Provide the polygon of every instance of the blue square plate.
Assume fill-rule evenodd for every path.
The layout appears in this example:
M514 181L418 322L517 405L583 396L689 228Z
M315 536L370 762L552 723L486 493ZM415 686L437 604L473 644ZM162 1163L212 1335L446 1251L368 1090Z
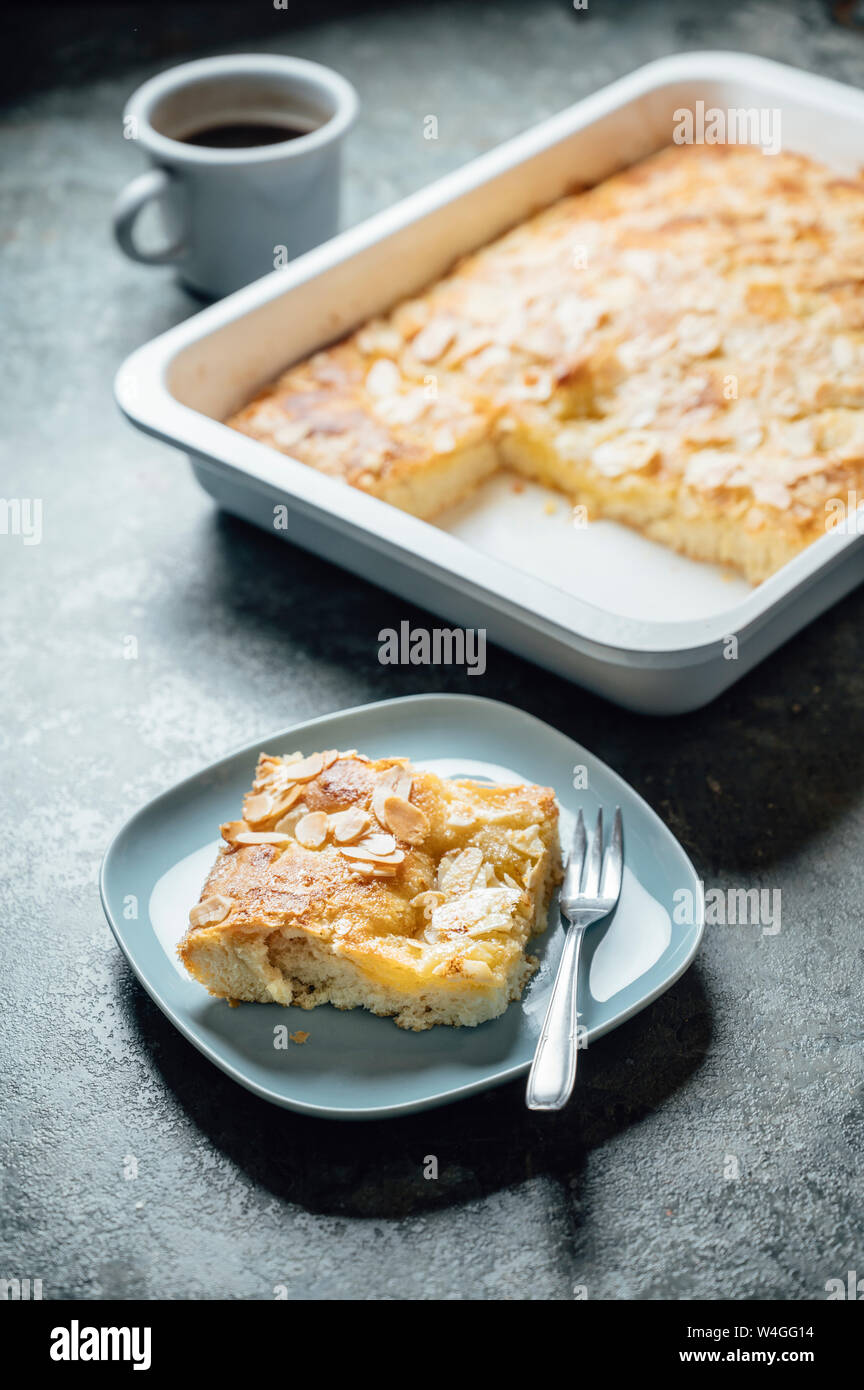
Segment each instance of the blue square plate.
M175 1026L217 1066L256 1094L287 1108L322 1117L360 1120L405 1114L449 1102L515 1078L528 1071L564 938L556 902L551 905L549 931L531 944L542 964L522 996L502 1017L473 1028L436 1027L423 1033L408 1032L361 1009L342 1011L324 1005L311 1012L272 1004L243 1004L233 1009L186 976L175 951L217 849L214 828L236 816L261 750L275 752L356 747L372 758L403 755L444 775L485 776L493 781L525 780L554 787L562 810L562 837L566 845L576 810L582 806L590 823L598 808L623 808L626 874L615 914L588 932L583 959L581 1023L588 1043L645 1007L673 983L694 959L703 931L702 887L684 850L648 805L615 773L578 744L536 718L503 703L461 695L420 695L369 705L311 720L246 746L157 797L130 819L111 843L103 861L100 886L104 908L115 937L142 985ZM274 1029L282 1025L311 1034L305 1046L274 1047Z

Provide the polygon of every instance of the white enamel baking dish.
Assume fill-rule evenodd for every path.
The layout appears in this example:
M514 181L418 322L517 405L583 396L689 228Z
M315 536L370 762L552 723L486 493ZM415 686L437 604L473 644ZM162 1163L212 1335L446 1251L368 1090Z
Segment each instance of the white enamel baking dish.
M760 59L725 53L684 54L651 63L407 199L198 314L130 355L115 379L118 404L134 425L187 452L200 483L223 507L270 530L279 507L280 535L463 626L487 629L489 638L636 711L665 714L701 707L864 579L862 536L831 531L755 590L606 522L574 531L563 506L553 517L542 490L528 487L517 495L501 480L438 524L423 523L229 429L221 421L282 369L445 272L456 257L481 245L575 183L591 183L669 143L675 109L695 106L780 108L784 148L811 154L849 171L864 157L864 96L840 84Z

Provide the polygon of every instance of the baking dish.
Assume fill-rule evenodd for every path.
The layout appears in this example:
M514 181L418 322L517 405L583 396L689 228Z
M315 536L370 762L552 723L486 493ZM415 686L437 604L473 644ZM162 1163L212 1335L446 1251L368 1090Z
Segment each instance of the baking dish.
M781 112L783 147L820 158L845 171L856 168L864 145L864 97L840 84L761 59L725 53L698 53L655 61L197 315L133 353L121 367L115 385L118 404L133 424L188 453L200 483L222 506L463 626L486 628L489 638L634 710L665 715L703 706L864 578L864 551L857 524L829 532L756 589L602 521L577 533L563 516L548 516L544 490L527 486L516 495L502 478L437 524L422 522L229 429L220 422L281 370L436 278L459 256L476 248L577 183L592 183L670 143L674 111L686 107L767 108ZM519 568L511 558L518 533Z

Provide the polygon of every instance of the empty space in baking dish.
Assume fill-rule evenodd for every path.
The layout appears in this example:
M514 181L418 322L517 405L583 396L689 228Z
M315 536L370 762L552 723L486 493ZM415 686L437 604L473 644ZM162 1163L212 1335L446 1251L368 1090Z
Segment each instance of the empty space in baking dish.
M503 472L487 481L472 497L438 517L437 526L484 554L498 559L571 595L622 617L643 620L678 621L713 616L731 610L753 591L747 581L716 565L693 561L617 522L599 520L583 525L574 525L572 504L562 494Z

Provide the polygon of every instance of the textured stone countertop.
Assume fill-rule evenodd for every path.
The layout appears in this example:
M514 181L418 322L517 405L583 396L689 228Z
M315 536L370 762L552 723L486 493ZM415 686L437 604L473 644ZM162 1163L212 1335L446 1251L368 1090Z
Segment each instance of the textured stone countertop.
M130 430L112 405L111 377L125 354L194 309L166 272L132 266L113 249L107 226L113 194L140 167L117 119L127 93L159 66L218 48L290 51L339 67L358 87L364 111L348 152L347 220L356 221L653 56L711 46L770 55L860 86L864 78L864 38L815 4L629 5L592 0L587 15L560 3L394 7L320 22L241 34L223 6L92 9L78 27L59 16L43 42L56 51L39 87L2 114L3 495L44 499L43 543L2 536L3 785L2 1236L0 1275L43 1279L44 1297L269 1298L281 1283L293 1298L570 1298L583 1285L592 1299L823 1297L825 1280L861 1266L864 1124L862 703L864 699L864 590L853 594L705 711L659 722L625 713L496 648L481 682L449 669L381 667L377 631L423 617L400 600L215 510L177 454ZM483 694L520 705L580 739L633 783L680 838L708 885L780 888L783 928L709 927L698 962L665 996L585 1054L576 1101L558 1118L526 1114L521 1083L409 1119L343 1127L271 1108L228 1080L179 1036L132 977L103 920L95 879L109 836L137 806L237 743L293 721L391 695L480 687ZM439 115L438 142L417 139L423 116ZM422 1177L427 1154L439 1159L439 1181ZM138 639L138 660L122 659L127 636Z

